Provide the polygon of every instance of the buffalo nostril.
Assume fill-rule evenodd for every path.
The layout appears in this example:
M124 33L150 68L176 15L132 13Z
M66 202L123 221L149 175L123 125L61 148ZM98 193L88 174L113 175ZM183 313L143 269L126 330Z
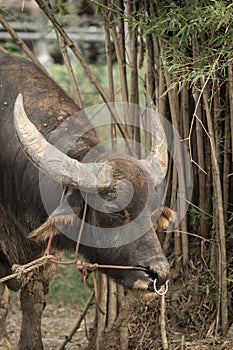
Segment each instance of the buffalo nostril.
M156 280L156 285L158 290L160 288L164 285L165 285L169 278L169 267L167 266L163 266L163 268L159 267L160 266L153 267L149 266L151 267L148 267L148 272L150 276L153 281Z

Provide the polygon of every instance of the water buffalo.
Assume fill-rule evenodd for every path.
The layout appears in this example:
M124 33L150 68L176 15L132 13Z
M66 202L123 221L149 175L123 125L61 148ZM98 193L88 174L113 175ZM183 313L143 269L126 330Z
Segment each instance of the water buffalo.
M142 162L133 158L114 155L103 151L97 160L89 162L87 156L90 150L100 143L97 135L85 113L81 114L73 120L74 126L87 131L77 138L66 155L47 141L51 136L61 140L61 150L65 142L64 135L67 130L66 119L80 111L79 107L55 82L28 60L2 53L0 57L0 184L1 191L0 202L0 277L11 274L13 264L24 264L43 255L47 244L48 234L46 230L38 231L36 237L28 238L31 232L52 219L54 227L58 227L53 242L53 247L63 249L75 249L76 242L63 233L63 228L73 227L76 218L82 218L86 192L88 205L87 204L86 224L91 224L92 229L84 231L83 235L90 234L93 240L99 240L102 228L109 229L114 228L116 244L110 248L98 246L95 241L93 246L81 244L80 250L87 260L94 263L117 265L129 265L145 267L148 271L136 270L121 270L107 269L107 273L128 288L138 290L145 294L154 293L153 282L156 277L158 289L168 280L169 265L163 253L151 219L158 208L150 207L148 199L149 182L157 184L161 182L166 173L167 157L163 144L151 150L150 157ZM11 349L5 333L4 322L7 312L6 301L6 287L21 291L22 325L18 349L23 350L43 350L41 335L41 318L45 303L44 299L52 273L50 268L42 267L20 280L12 280L0 285L2 301L0 305L1 318L0 335L2 348ZM125 224L133 222L142 211L144 215L134 227L136 232L142 223L143 228L148 227L147 232L137 239L123 245L117 241ZM129 181L133 190L132 198L125 208L118 208L117 196L127 197ZM171 211L166 208L157 217L157 225L163 226L170 219ZM61 204L54 190L56 183L66 185L65 197ZM44 207L40 186L42 181L51 199L49 208ZM93 204L98 196L107 205L105 210L99 210ZM45 174L41 180L38 168ZM85 162L81 162L85 156Z

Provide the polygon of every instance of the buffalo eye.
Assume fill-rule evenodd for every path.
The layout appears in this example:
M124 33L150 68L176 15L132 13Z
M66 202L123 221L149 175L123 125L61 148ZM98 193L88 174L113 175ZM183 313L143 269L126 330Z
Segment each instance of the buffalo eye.
M108 204L110 205L105 205L105 211L109 214L113 216L120 217L120 218L124 218L124 212L120 210L119 209L117 205L115 204L111 205L113 204Z

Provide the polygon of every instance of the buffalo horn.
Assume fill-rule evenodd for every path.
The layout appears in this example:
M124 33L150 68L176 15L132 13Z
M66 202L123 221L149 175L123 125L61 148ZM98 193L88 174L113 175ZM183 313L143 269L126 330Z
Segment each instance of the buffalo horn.
M43 172L48 175L56 181L64 185L81 188L83 190L89 192L95 192L96 189L103 190L112 185L112 166L108 163L82 163L68 156L49 143L28 118L24 109L22 94L19 94L15 102L14 115L14 122L17 136L24 152L33 163L38 168Z

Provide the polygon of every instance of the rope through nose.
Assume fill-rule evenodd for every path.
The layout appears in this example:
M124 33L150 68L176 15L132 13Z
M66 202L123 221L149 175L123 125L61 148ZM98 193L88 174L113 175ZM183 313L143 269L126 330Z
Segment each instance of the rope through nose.
M161 290L161 288L158 290L156 286L157 279L155 277L154 282L153 284L155 293L156 293L161 296L165 295L167 293L168 289L168 279L165 284L165 288L163 292L159 291Z

